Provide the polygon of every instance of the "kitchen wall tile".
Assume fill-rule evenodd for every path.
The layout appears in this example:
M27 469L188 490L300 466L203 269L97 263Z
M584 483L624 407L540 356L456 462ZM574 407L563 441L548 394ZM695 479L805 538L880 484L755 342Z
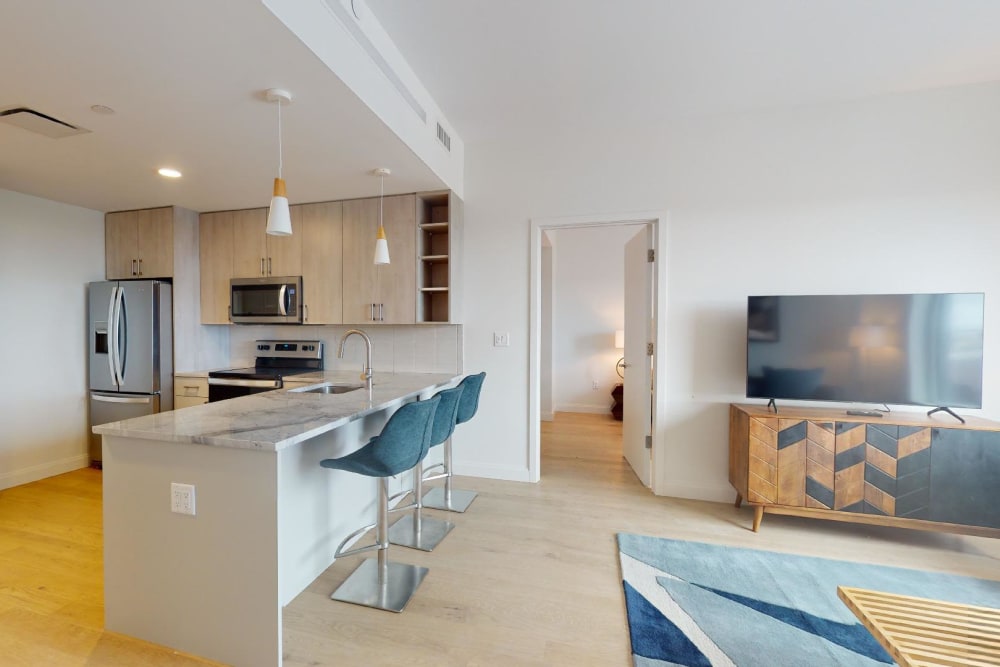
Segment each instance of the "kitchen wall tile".
M457 325L383 325L379 326L358 327L367 332L373 343L373 369L382 372L459 372L461 368L461 327ZM352 326L234 325L230 329L230 364L234 367L252 365L256 356L255 341L261 339L296 340L321 340L325 347L325 368L331 370L362 370L364 359L364 346L359 340L348 340L343 360L336 357L340 339Z

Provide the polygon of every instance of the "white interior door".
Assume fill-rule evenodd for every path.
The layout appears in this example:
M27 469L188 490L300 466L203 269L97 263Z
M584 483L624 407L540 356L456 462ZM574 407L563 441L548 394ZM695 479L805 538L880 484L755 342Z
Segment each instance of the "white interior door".
M625 295L624 304L625 330L623 406L623 452L626 459L642 483L648 488L651 483L651 449L647 448L647 438L651 433L651 378L652 358L647 352L647 346L652 340L652 264L648 260L648 252L652 247L650 226L646 225L625 245Z

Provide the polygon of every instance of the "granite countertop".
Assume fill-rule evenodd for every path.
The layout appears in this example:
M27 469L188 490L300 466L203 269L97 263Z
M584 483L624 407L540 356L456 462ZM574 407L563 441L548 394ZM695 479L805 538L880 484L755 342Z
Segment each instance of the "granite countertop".
M96 434L162 441L270 451L277 451L307 440L371 413L388 408L406 399L447 386L460 377L451 374L407 373L374 373L371 402L364 388L346 393L330 395L283 389L95 426L92 431ZM360 384L359 375L353 371L324 371L296 377L299 381L308 379L317 383Z

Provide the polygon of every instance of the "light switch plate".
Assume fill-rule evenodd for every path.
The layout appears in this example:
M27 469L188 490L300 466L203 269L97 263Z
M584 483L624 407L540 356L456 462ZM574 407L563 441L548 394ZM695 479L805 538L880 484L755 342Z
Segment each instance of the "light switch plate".
M508 347L510 344L510 336L509 332L494 332L494 341L493 343L494 347Z
M190 515L195 515L195 489L194 485L177 483L171 483L171 511L175 513Z

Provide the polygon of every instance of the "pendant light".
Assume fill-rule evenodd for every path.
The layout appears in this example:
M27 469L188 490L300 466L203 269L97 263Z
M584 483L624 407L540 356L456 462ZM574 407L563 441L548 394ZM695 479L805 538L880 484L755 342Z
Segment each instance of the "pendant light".
M373 170L372 174L380 177L379 217L379 221L374 256L374 265L390 264L387 241L383 225L384 178L392 174L388 168L378 168Z
M273 195L271 201L267 220L266 233L270 235L281 236L287 236L292 234L290 215L285 183L282 177L282 155L281 110L282 102L289 103L292 95L287 91L273 88L267 90L265 94L267 101L277 103L278 109L278 177L274 179Z

